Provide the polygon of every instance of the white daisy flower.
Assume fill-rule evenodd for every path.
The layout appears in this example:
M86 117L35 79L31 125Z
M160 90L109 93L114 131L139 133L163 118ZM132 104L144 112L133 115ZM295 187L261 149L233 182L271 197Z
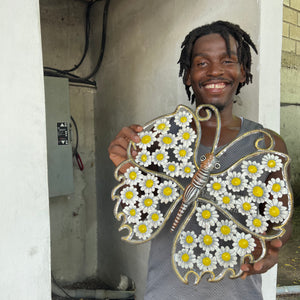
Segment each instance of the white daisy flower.
M262 165L265 169L266 171L273 172L280 170L280 169L282 166L282 160L277 156L273 154L267 153L262 159Z
M245 188L248 182L248 181L242 173L233 171L235 172L228 172L228 175L226 179L227 181L228 189L229 189L235 192L243 191Z
M216 254L217 260L221 266L222 266L225 268L233 267L236 265L237 261L237 257L235 254L235 250L233 249L231 249L227 246L221 246L219 250L217 250Z
M161 148L162 149L157 149L152 155L152 159L153 163L154 163L160 166L164 166L168 161L169 157L168 152Z
M247 226L250 230L255 232L258 233L262 233L266 231L268 226L267 221L266 223L266 218L260 215L255 215L253 216L249 215L246 221Z
M262 203L269 199L269 194L266 185L261 181L255 181L248 184L248 195L257 203Z
M216 233L219 237L225 241L231 240L236 233L237 232L236 228L237 228L235 224L230 220L225 219L227 220L222 220L218 222L217 226Z
M262 165L257 162L253 161L243 161L242 166L241 166L243 174L245 174L250 178L255 179L259 178L262 174L263 173L263 169Z
M177 135L178 140L185 146L189 146L193 143L197 136L192 128L188 127L182 129L180 129Z
M284 195L288 193L288 190L287 190L285 181L280 179L281 178L271 178L267 185L267 188L270 193L276 198L280 198Z
M153 145L153 144L156 140L155 135L156 134L150 131L143 131L139 133L138 134L141 140L138 144L137 142L137 146L143 149L145 149Z
M183 249L176 253L175 256L175 261L181 268L188 269L192 269L194 264L196 261L196 257L192 249Z
M208 253L202 253L198 258L196 262L199 269L204 272L207 271L213 271L217 266L217 259L212 254Z
M141 151L140 151L135 159L137 163L145 167L149 166L152 162L152 160L151 153L145 149Z
M168 175L172 177L176 177L179 176L180 172L180 168L178 163L174 162L170 162L164 165L164 172Z
M192 249L196 247L197 245L197 236L194 231L182 231L180 235L180 241L181 245L185 248L189 248Z
M168 133L166 134L162 134L159 138L159 146L165 149L167 149L171 148L175 146L177 142L175 135L171 134L172 133Z
M159 186L159 182L157 177L151 174L147 174L140 183L140 187L142 191L143 191L147 194L154 192L158 187Z
M222 178L213 176L209 181L206 186L207 187L207 191L213 196L216 197L222 194L226 191L226 182L222 180Z
M160 119L155 122L153 130L156 132L165 133L167 133L169 131L170 125L170 121L165 118L161 119Z
M281 222L287 218L288 214L287 208L284 205L283 207L283 203L276 198L275 199L267 201L267 204L264 211L265 213L265 217L272 222L275 223Z
M180 161L187 161L193 154L192 150L188 147L182 146L184 145L180 145L176 147L175 146L174 151L175 157Z
M173 182L169 181L163 182L165 183L160 184L158 193L159 197L160 198L162 203L166 203L166 204L175 200L179 195L179 194L177 190L177 185Z
M244 255L252 253L256 245L254 238L252 238L251 234L247 234L243 232L239 233L236 233L238 234L234 237L233 238L233 248L236 250L237 254L243 257Z
M250 215L257 214L257 206L253 203L249 197L245 196L240 198L236 201L236 206L240 214L241 213L243 215Z
M141 181L142 175L141 171L136 167L129 167L124 175L126 179L125 182L127 184L131 185L135 185L139 183Z
M219 216L215 208L215 207L208 203L208 204L200 206L202 207L197 207L197 211L196 216L198 222L200 226L207 228L214 225L218 220Z
M148 193L150 194L146 194L141 197L139 203L141 208L144 213L152 211L157 208L158 201L157 197L155 197L153 193Z
M217 236L214 232L209 229L203 230L202 230L200 235L199 236L198 240L200 248L204 250L202 251L209 252L215 250L219 247L219 240Z
M147 218L148 222L153 228L157 228L158 227L163 223L164 219L163 214L159 211L153 211L150 213L149 214Z
M152 229L149 223L144 221L145 222L141 221L143 222L140 222L134 226L133 230L137 237L138 237L143 240L145 240L150 237L153 230Z
M127 218L128 223L138 223L140 220L140 216L141 216L139 208L138 208L132 203L130 204L124 208L123 212L124 212Z
M189 125L192 121L193 115L186 111L179 111L175 116L175 124L181 127L188 127Z
M129 186L122 189L122 191L120 193L121 198L123 202L127 204L134 203L138 198L138 193L136 188L131 186Z
M229 210L235 207L236 202L235 197L235 195L231 193L227 192L224 193L224 194L216 196L217 203L223 208Z
M182 178L189 178L193 177L195 171L195 167L193 163L189 162L183 162L180 166L180 174Z

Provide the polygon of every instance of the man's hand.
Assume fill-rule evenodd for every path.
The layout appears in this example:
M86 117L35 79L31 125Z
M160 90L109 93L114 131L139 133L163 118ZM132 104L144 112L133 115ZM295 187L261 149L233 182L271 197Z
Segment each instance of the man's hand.
M241 277L242 279L246 279L246 277L250 275L264 273L276 264L278 261L279 250L280 250L283 244L281 240L279 239L274 239L274 240L266 242L267 252L266 256L261 260L253 264L246 263L242 265L241 266L241 270L245 272L243 274Z
M130 141L132 141L136 143L140 142L140 137L139 139L138 133L142 131L143 127L139 125L132 125L128 127L123 127L121 131L119 132L115 138L110 144L108 148L109 156L115 166L117 166L127 159L127 149ZM133 149L132 154L133 158L134 157L138 154ZM125 172L128 166L124 166L124 168L122 168L121 172Z

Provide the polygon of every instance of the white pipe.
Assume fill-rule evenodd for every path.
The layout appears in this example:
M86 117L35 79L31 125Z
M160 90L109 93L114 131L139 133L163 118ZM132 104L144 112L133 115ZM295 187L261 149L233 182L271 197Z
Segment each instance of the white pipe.
M277 287L276 291L276 295L278 296L283 295L285 295L300 294L300 285L295 285L293 286L285 286Z

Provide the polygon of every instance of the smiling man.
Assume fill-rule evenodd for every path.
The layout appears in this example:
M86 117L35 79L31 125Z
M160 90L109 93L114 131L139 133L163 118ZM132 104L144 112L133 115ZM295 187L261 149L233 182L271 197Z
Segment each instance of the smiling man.
M234 96L239 93L241 88L252 81L251 66L251 56L250 47L256 52L256 48L249 35L237 25L227 22L219 21L195 29L188 34L182 44L182 52L179 60L181 76L189 99L197 105L204 104L213 104L219 110L221 119L221 130L218 148L220 149L238 136L255 129L262 129L261 125L246 119L233 115ZM260 274L265 272L277 263L279 250L289 237L291 232L291 227L289 222L285 227L286 231L285 235L280 238L267 243L267 252L265 258L254 264L244 264L240 267L244 273L241 278L232 280L227 277L220 281L212 283L202 279L197 286L186 285L179 281L172 269L170 256L174 235L170 233L168 224L152 241L149 259L148 279L145 299L230 299L257 300L262 299L261 288L261 278ZM127 148L130 140L137 142L141 141L138 134L142 129L138 124L123 128L109 146L109 152L110 158L116 166L127 159ZM217 119L213 115L209 120L201 123L201 144L199 148L199 157L209 151L208 147L212 146L214 140L217 124ZM254 141L248 138L239 152L226 153L228 164L232 164L246 153L251 153ZM286 153L286 147L280 136L273 132L269 131L275 141L275 150Z

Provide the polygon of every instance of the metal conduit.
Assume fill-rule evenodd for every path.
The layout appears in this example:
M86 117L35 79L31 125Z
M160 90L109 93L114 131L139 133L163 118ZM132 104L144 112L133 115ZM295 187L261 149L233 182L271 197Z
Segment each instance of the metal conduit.
M295 285L293 286L285 286L277 287L276 291L276 295L278 296L285 295L300 294L300 285Z

